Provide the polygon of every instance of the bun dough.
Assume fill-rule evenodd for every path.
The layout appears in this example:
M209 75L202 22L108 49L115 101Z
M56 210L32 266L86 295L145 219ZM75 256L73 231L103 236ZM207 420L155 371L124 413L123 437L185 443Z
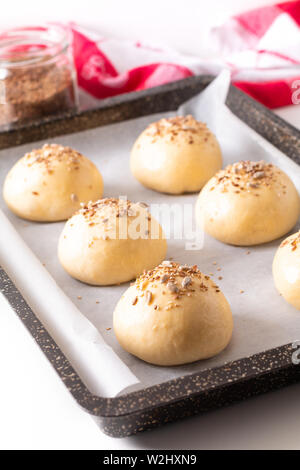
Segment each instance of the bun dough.
M221 352L228 344L232 336L233 324L231 309L224 295L211 279L200 272L195 265L191 268L172 262L166 261L153 270L143 274L125 293L119 301L115 309L113 319L114 331L119 342L125 350L145 361L157 365L168 366L184 364L212 357Z
M285 300L291 304L299 310L300 310L300 232L297 232L284 240L278 249L274 258L273 265L273 276L276 288L281 293Z
M300 210L299 196L294 185L288 176L276 166L263 161L257 162L243 161L228 166L216 174L205 186L199 196L196 207L196 216L198 224L203 227L206 232L215 238L225 243L236 245L252 245L264 243L281 237L293 228L299 218Z
M131 170L136 179L145 186L160 192L176 194L199 191L204 185L222 166L222 155L217 139L203 123L197 121L191 116L182 117L178 116L173 118L163 119L147 127L134 144L131 154Z
M111 285L126 282L136 278L145 270L151 269L162 261L166 256L167 244L161 226L148 212L144 203L135 203L111 198L88 203L67 222L59 240L58 253L61 264L70 275L83 282L95 285Z
M54 144L46 144L41 148L28 153L15 164L6 177L3 190L4 199L9 208L18 216L30 220L44 222L64 220L70 217L74 212L80 208L80 202L86 202L100 198L103 193L103 182L102 177L94 164L88 159L73 149Z

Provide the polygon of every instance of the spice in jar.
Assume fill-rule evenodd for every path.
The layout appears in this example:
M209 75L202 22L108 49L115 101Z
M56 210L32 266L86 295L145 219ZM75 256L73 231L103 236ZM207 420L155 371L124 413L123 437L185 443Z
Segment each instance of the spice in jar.
M46 116L76 109L77 101L75 78L75 73L67 39L64 31L56 27L47 28L27 28L23 30L12 30L0 35L0 129L7 129L16 124L22 124L38 120Z

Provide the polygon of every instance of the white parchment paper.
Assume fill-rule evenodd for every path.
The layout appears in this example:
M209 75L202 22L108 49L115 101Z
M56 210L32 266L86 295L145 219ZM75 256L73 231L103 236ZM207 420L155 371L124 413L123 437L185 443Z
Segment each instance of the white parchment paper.
M112 329L112 315L115 304L128 285L109 287L94 287L83 284L69 277L59 264L56 252L58 239L64 223L39 224L27 222L16 217L8 210L1 197L0 205L0 262L15 281L38 316L53 336L90 389L99 395L111 396L158 383L177 377L196 372L290 342L300 338L300 313L285 302L275 289L272 278L272 260L280 240L257 247L242 248L225 245L205 235L203 248L199 250L185 251L185 240L168 240L168 256L181 263L197 264L202 272L210 274L222 290L231 304L235 324L232 342L223 353L212 359L178 367L158 367L147 364L128 354L119 346ZM164 203L175 204L195 203L197 195L170 196L154 192L143 187L134 179L129 170L129 154L134 141L149 123L174 112L154 115L49 140L74 147L95 162L102 173L104 180L106 197L117 197L123 195L134 201L144 201L150 204ZM216 134L221 144L225 165L243 159L271 161L287 172L300 190L300 169L297 165L235 117L224 104L229 78L225 72L203 93L180 108L179 113L191 113L197 118L206 122ZM45 143L42 142L0 151L0 186L11 167L24 153Z

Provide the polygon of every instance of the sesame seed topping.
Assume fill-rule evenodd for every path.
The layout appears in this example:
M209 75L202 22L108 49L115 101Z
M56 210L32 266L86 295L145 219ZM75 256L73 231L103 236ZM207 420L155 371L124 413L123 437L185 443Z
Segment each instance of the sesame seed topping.
M144 133L150 137L151 137L153 143L162 138L167 138L172 142L179 138L185 140L187 144L192 144L197 141L202 141L207 142L210 136L212 135L206 124L196 120L192 115L188 115L186 116L178 116L162 119L149 125Z
M253 176L254 179L259 179L264 178L266 174L265 173L264 171L258 171L254 173Z
M282 248L285 246L289 245L291 249L291 251L294 251L298 249L300 245L300 231L297 232L290 237L286 239L280 244L280 248Z
M167 260L166 260L161 263L163 266L172 267L172 265L171 261Z
M241 161L227 166L225 169L221 170L216 174L213 185L210 189L213 191L218 184L221 188L222 192L227 192L229 187L233 187L234 191L238 194L242 191L247 191L258 197L260 196L259 192L255 192L251 190L257 190L263 186L268 187L273 182L278 181L277 177L280 170L270 163L263 161L253 162L255 161ZM284 185L282 185L282 189L284 189Z
M139 293L138 296L145 296L146 303L148 303L151 293L151 303L153 299L153 294L149 288L158 289L163 296L173 296L168 298L166 297L168 309L180 306L180 303L175 302L185 296L190 297L198 291L205 293L210 289L214 289L217 294L220 290L216 284L211 280L209 276L202 274L199 270L196 265L192 266L183 266L175 262L169 262L168 264L162 263L152 270L143 273L133 284ZM165 285L166 289L161 288Z
M170 292L174 293L178 293L179 289L178 288L174 283L170 282L168 282L167 287L168 288Z
M135 211L138 205L128 200L124 200L115 198L104 198L96 201L90 201L87 203L80 203L81 208L73 215L82 215L88 223L106 224L110 221L116 223L116 218L123 218L127 216L139 216L143 215L145 218L146 227L151 228L151 218L148 212L141 207ZM146 235L148 230L145 230Z
M79 164L83 157L80 153L73 149L69 147L56 144L49 144L47 143L43 145L43 147L38 149L34 149L30 152L25 155L25 159L27 166L31 166L37 164L43 165L45 167L49 174L52 174L55 166L57 162L65 161L67 164L70 170L75 169L79 169Z
M192 281L191 277L187 277L189 276L185 277L182 281L182 287L185 288L191 284L192 282Z
M151 303L153 296L151 291L146 291L145 295L146 301L147 304L149 305Z

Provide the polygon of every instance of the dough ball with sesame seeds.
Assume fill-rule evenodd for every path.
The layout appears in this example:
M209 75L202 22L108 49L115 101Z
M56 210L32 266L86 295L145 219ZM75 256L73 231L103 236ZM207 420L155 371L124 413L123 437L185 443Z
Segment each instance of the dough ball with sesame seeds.
M124 294L119 301L114 311L113 324L115 334L121 346L128 352L149 363L164 366L170 366L190 363L198 360L210 358L224 350L230 341L233 329L233 320L230 307L224 295L209 277L201 273L196 266L189 267L166 261L151 271L144 273Z
M60 237L58 249L59 260L66 271L73 277L83 282L94 285L111 285L123 283L134 279L144 271L153 268L165 258L167 247L167 243L160 224L149 214L146 203L133 203L127 200L108 198L83 205L81 209L70 218L66 224Z
M136 179L145 186L160 192L175 194L194 192L199 191L205 184L222 166L222 157L220 147L216 138L203 122L196 121L191 115L184 117L177 116L173 118L163 119L150 125L138 138L133 147L131 154L131 170Z
M196 216L198 224L209 234L215 238L225 243L243 246L260 244L272 241L284 235L294 227L298 220L300 213L300 202L299 195L290 177L273 164L262 161L257 162L241 161L227 167L216 174L205 186L199 196L196 206Z
M46 222L65 220L80 208L80 203L99 199L103 193L103 182L101 174L93 163L78 152L70 148L55 144L45 144L42 148L33 150L18 161L9 172L5 180L3 191L3 197L9 208L17 215L22 218L35 221Z
M300 310L300 232L297 232L284 240L279 247L275 255L273 262L273 277L276 288L286 301L299 310Z

